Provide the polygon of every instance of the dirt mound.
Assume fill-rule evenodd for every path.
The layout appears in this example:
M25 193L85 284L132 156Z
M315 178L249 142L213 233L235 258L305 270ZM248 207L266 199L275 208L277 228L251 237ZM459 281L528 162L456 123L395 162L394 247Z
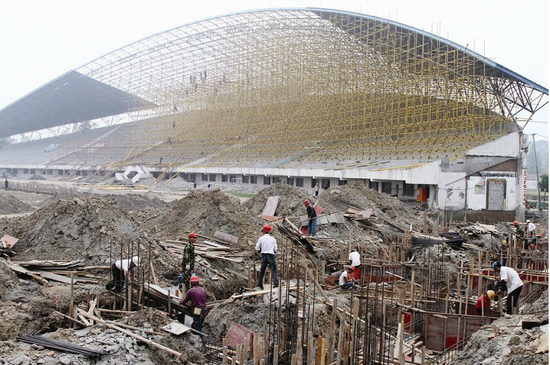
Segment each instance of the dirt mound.
M47 179L40 175L33 174L33 175L28 178L28 180L45 180Z
M25 260L40 259L38 260L57 259L71 260L83 259L87 265L101 265L109 261L110 242L121 243L137 242L141 244L143 251L151 242L127 213L117 204L98 197L88 197L83 199L75 198L71 200L60 200L38 210L29 216L22 218L18 230L12 234L20 239L14 249L19 253L18 260Z
M157 197L152 196L148 196L133 194L110 194L102 196L105 199L114 202L116 202L122 207L128 211L135 211L149 208L162 209L166 207L166 203Z
M414 228L430 231L433 224L427 214L419 214L419 212L405 204L397 198L368 188L364 184L353 181L341 186L332 187L327 190L322 191L319 197L319 201L324 205L330 205L342 211L347 210L350 206L362 209L372 209L375 216L400 227L404 229L410 227L411 223Z
M280 196L281 198L275 214L277 216L297 216L306 214L303 202L308 199L313 201L313 197L304 190L300 188L293 187L285 183L276 183L261 191L243 204L245 206L252 211L256 213L261 214L267 201L270 196Z
M209 236L213 235L218 230L239 237L237 246L249 250L251 245L246 242L256 242L264 222L240 203L239 199L228 195L218 190L193 191L183 198L168 204L169 210L147 223L148 228L165 238L173 239L182 238L186 239L188 232L192 231Z
M0 197L0 214L8 214L21 213L30 212L34 210L32 206L21 201L15 197L11 195L2 194Z

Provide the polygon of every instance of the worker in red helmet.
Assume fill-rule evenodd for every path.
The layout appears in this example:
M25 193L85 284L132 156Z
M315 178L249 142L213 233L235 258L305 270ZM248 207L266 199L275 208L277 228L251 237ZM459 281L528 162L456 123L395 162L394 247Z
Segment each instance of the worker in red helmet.
M202 327L204 320L206 316L206 300L207 298L205 290L200 286L200 282L199 278L194 274L190 279L191 288L187 292L185 298L180 301L180 304L184 305L188 305L189 302L191 302L193 316L193 321L192 328L202 333Z
M309 200L304 200L304 204L306 207L308 219L308 235L311 236L315 236L316 232L317 224L317 214L314 208L310 204Z
M195 254L195 249L194 244L197 240L197 236L194 232L190 232L188 236L188 242L185 247L183 252L182 261L182 276L181 281L177 284L181 292L183 285L185 285L186 290L190 290L190 281L189 281L194 270Z
M275 258L275 254L277 251L277 244L275 238L271 236L272 230L270 224L263 225L262 232L265 234L259 238L255 247L256 251L258 251L261 255L261 263L260 272L258 277L257 288L263 289L263 281L266 269L268 265L271 267L272 272L273 288L277 288L279 284L277 277L277 267Z

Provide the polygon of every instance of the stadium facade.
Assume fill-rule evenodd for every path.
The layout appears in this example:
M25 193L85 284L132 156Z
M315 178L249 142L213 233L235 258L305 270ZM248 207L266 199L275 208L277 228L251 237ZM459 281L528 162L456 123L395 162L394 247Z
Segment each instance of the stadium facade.
M0 168L9 175L23 176L40 173L86 179L102 177L137 178L151 175L160 180L180 176L201 185L215 182L262 186L281 181L311 190L317 182L324 188L357 179L372 188L407 200L423 202L446 213L468 214L472 217L499 215L519 216L523 211L525 194L525 137L517 123L518 116L530 117L547 104L548 89L462 46L435 35L392 21L367 15L335 10L307 8L247 11L198 21L148 37L109 53L63 75L0 110L0 137L22 137L26 142L7 145L0 150Z

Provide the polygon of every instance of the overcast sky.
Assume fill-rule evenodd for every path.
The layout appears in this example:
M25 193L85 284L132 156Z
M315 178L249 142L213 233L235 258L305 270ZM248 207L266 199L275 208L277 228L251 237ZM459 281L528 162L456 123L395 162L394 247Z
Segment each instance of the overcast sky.
M94 59L130 43L153 34L197 20L243 10L279 7L320 7L358 12L390 19L442 36L471 49L547 88L549 77L549 9L548 0L470 0L454 1L428 0L306 0L285 1L221 0L217 1L167 0L144 1L136 0L97 0L93 1L63 0L11 0L2 2L0 10L0 110L6 106L53 79ZM548 105L527 126L526 132L548 137Z

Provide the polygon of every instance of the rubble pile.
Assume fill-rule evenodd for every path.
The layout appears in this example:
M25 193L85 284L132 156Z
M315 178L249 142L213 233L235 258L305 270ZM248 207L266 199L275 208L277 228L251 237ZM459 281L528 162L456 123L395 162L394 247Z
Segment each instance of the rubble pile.
M333 187L323 191L318 198L310 196L305 190L282 183L273 184L244 203L218 189L193 189L183 198L167 203L149 195L89 194L53 196L29 216L0 219L0 232L20 239L12 250L17 251L16 261L41 260L83 260L85 265L109 265L112 259L111 250L131 243L139 247L145 263L151 257L159 286L174 286L180 271L181 253L170 254L165 244L171 240L186 242L188 233L193 231L199 234L199 244L220 232L238 237L237 243L224 243L231 249L218 251L215 255L197 254L195 270L208 294L208 301L221 300L210 311L205 322L205 332L212 341L220 343L233 321L257 333L263 333L266 326L274 325L274 314L280 310L284 318L295 321L295 297L286 293L293 280L282 282L280 288L289 301L278 309L277 290L270 295L259 294L242 299L228 298L243 291L247 278L246 265L258 269L259 259L254 246L266 221L259 217L269 197L281 196L275 215L286 218L299 228L306 212L303 202L306 198L323 209L323 215L345 213L350 207L362 210L372 209L372 219L356 220L352 217L318 226L318 237L308 237L316 252L299 256L301 267L309 266L311 261L341 261L331 267L340 270L343 261L347 261L347 248L360 246L363 252L373 257L403 231L422 232L429 235L437 231L432 213L422 213L393 197L376 192L359 183L351 182L346 185ZM137 312L124 314L119 321L131 326L160 332L143 336L183 354L178 360L167 352L145 344L120 332L98 325L82 329L68 329L68 321L54 312L69 313L71 286L53 282L40 286L35 280L16 275L4 260L0 258L0 358L8 364L108 364L131 363L157 364L172 363L200 363L205 361L205 353L199 337L191 333L175 336L162 331L161 327L173 320L164 313L151 308ZM456 363L514 363L528 360L536 364L548 362L548 353L536 353L545 331L543 326L522 330L520 321L548 319L548 291L536 302L523 304L520 316L498 319L499 333L492 337L493 329L489 325L476 333ZM478 257L478 251L492 249L508 230L507 226L497 226L495 234L489 226L459 224L454 228L476 246L457 251L445 244L436 244L418 248L411 261L440 271L441 278L447 280L446 271L454 275L460 268ZM315 319L311 325L316 335L329 333L332 300L337 298L340 307L350 311L350 294L340 289L326 290L321 304L310 299L316 289L310 284L305 300L309 311L314 311ZM27 334L35 330L45 330L47 336L103 351L108 355L97 360L13 341L16 336ZM105 278L96 284L78 284L74 289L75 304L82 308L97 294L105 309L109 300L104 285L108 278L108 270L97 273ZM6 198L5 206L10 206L9 198L18 206L26 204L9 194L0 194L0 204ZM29 213L40 204L30 204L26 208ZM183 181L173 180L174 188ZM190 183L184 182L182 188L188 189ZM279 238L281 233L274 230L275 237Z
M22 219L22 223L16 231L7 233L20 239L16 250L19 254L19 260L54 260L61 257L66 260L82 259L88 265L100 265L109 262L109 256L110 242L140 242L144 251L152 241L143 234L129 215L115 203L109 202L99 197L89 197L83 199L75 198L71 200L60 200L36 211L29 216Z
M250 252L260 234L264 222L240 203L239 199L228 195L219 190L210 190L208 191L193 191L181 199L168 204L168 211L151 220L146 224L146 228L159 234L160 238L187 240L187 234L192 231L204 235L212 237L216 231L220 231L238 237L237 245L232 245L232 249L239 249Z
M333 206L342 211L346 211L350 206L364 210L372 208L374 216L398 226L403 229L409 229L412 224L413 229L420 231L431 232L433 228L433 223L428 214L420 214L412 208L401 201L397 198L386 194L380 193L358 182L352 181L344 185L330 188L321 192L319 199L324 205L328 204Z
M548 325L535 327L531 329L522 329L522 322L527 321L540 321L540 316L519 314L510 318L499 318L491 324L483 327L473 334L465 348L457 355L454 364L513 364L528 363L533 365L544 364L548 364Z

